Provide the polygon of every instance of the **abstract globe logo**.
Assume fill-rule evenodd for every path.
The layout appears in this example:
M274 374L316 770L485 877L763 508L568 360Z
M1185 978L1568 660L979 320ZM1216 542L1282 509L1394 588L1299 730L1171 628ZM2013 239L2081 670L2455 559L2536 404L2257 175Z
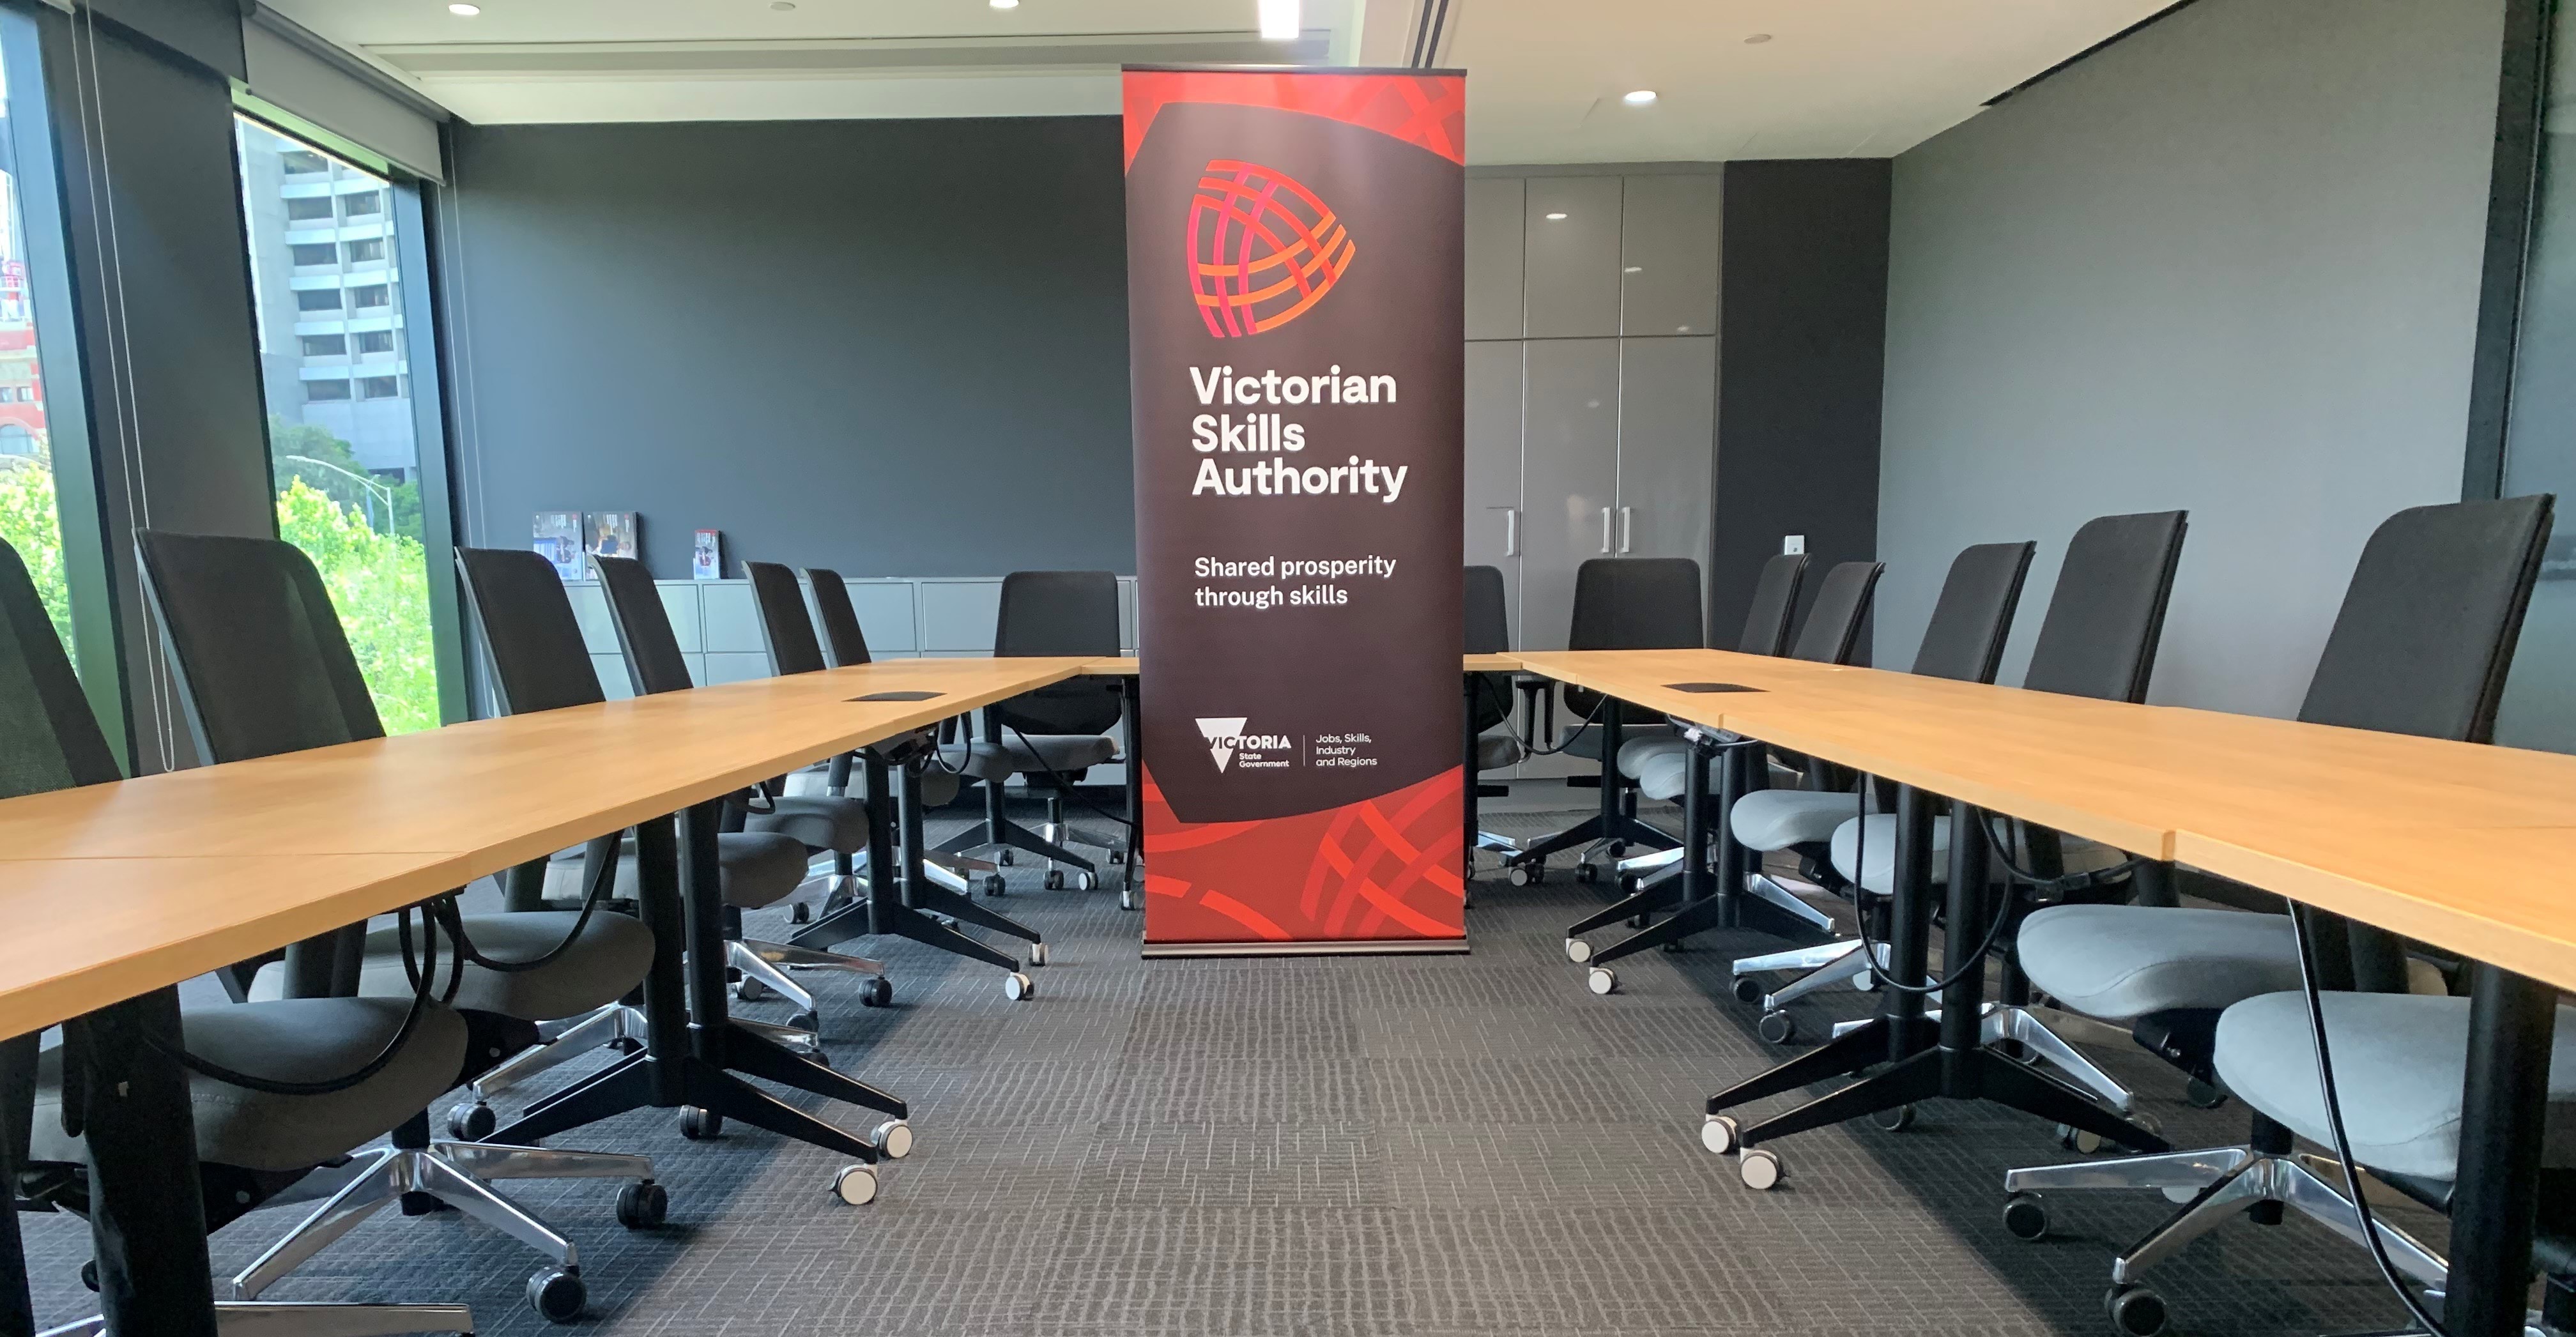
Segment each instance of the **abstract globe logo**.
M1271 168L1228 159L1210 160L1192 198L1187 234L1191 287L1200 313L1212 337L1244 337L1277 328L1304 313L1330 291L1350 266L1356 246L1332 209L1301 183Z

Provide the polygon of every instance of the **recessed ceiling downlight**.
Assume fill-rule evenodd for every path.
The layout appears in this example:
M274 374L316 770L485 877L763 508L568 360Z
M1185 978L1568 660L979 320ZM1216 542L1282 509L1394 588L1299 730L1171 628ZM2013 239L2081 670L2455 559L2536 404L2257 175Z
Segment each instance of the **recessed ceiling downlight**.
M1641 106L1653 104L1658 98L1658 92L1650 89L1638 89L1624 94L1623 101L1631 106Z

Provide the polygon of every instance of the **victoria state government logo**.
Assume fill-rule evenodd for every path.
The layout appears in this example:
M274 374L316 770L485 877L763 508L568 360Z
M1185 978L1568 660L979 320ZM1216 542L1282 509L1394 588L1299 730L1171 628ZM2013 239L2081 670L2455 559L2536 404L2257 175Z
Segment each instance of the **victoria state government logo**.
M1302 315L1335 286L1351 264L1356 245L1333 210L1304 185L1272 168L1223 158L1210 160L1193 194L1187 229L1187 252L1193 296L1210 334L1217 338L1244 337L1277 328Z
M1223 773L1240 756L1242 769L1283 768L1292 765L1295 743L1286 736L1245 733L1248 717L1199 718L1195 722L1209 748L1210 754L1219 772Z

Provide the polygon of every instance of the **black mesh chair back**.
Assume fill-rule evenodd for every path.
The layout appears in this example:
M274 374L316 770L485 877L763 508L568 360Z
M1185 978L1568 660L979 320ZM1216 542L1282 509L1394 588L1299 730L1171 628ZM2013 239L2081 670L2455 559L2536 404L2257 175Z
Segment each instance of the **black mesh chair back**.
M1468 654L1508 653L1510 644L1507 592L1501 569L1482 565L1464 568L1464 651ZM1475 699L1471 731L1480 733L1503 722L1509 715L1510 674L1481 673Z
M851 667L872 662L861 624L842 577L835 571L823 568L807 568L806 572L830 665L834 667Z
M23 562L13 548L0 541L0 800L121 779L114 755L84 697L67 656Z
M694 684L655 583L639 559L594 555L591 559L600 576L636 696L690 689Z
M504 714L519 714L602 702L605 698L570 600L553 563L531 549L458 549L455 556L467 603L492 667L497 703Z
M200 753L209 762L233 762L384 736L380 719L319 574L304 553L281 540L180 534L148 530L137 532L137 547L173 673Z
M743 566L754 592L773 673L781 675L822 671L827 666L798 579L788 567L774 563L745 561Z
M1767 560L1758 576L1756 588L1736 650L1741 653L1778 657L1784 653L1790 642L1790 628L1809 557L1804 554L1778 554Z
M1829 569L1809 610L1807 619L1788 657L1804 661L1838 665L1849 663L1857 646L1860 629L1865 624L1873 601L1874 589L1885 569L1882 562L1846 562Z
M1705 644L1699 566L1689 558L1591 558L1578 567L1568 644L1571 650L1698 648ZM1579 715L1590 715L1600 702L1597 693L1570 686L1562 694L1569 709ZM1652 722L1661 720L1660 714L1632 708L1622 713L1623 721Z
M2366 544L2298 715L2301 721L2470 742L2491 742L2497 707L2552 524L2554 497L2543 495L2427 506L2402 511L2380 525Z
M2100 517L2079 528L2071 539L2023 684L2028 689L2135 703L2146 695L2186 528L2185 511Z
M1918 649L1912 671L1917 675L1988 684L1995 680L2036 544L2025 542L1974 545L1961 551L1949 570Z
M1115 657L1120 653L1117 577L1108 571L1025 571L1008 574L1002 583L994 652L996 657L1062 656ZM1029 735L1104 734L1118 723L1121 710L1114 679L1076 677L1008 699L998 709L1002 722Z

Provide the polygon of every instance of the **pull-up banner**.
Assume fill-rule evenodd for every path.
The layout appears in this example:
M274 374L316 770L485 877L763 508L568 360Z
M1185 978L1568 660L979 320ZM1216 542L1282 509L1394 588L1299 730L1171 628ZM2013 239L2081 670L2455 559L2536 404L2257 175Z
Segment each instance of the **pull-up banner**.
M1463 77L1455 72L1128 68L1124 77L1131 365L1137 502L1148 954L1463 949L1462 821Z

